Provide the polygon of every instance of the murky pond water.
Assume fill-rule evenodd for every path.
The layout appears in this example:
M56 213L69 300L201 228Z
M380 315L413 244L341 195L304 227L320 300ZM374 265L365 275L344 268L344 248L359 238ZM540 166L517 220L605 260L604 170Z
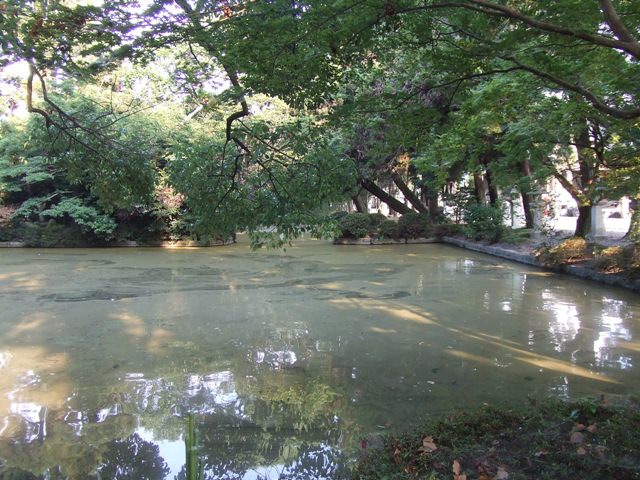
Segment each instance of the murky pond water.
M424 415L482 403L523 402L528 397L576 397L588 394L626 394L638 390L640 375L640 298L636 294L568 278L443 245L376 247L335 247L323 242L303 241L285 251L251 251L243 244L218 249L6 250L0 254L0 478L184 478L186 416L194 412L199 435L199 456L208 479L344 478L347 459L364 435L387 430L407 428Z

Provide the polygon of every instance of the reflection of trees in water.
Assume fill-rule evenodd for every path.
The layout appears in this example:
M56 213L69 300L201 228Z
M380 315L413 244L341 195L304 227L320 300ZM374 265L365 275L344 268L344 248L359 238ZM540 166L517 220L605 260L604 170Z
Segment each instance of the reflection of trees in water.
M201 351L184 351L181 358L170 360L157 368L159 376L149 378L145 373L119 372L117 383L102 386L99 393L91 390L75 396L61 409L47 409L40 430L48 432L38 441L30 440L39 424L28 415L22 413L12 416L16 426L9 439L0 439L0 458L10 459L6 468L20 468L20 478L36 478L44 472L52 478L60 471L60 478L93 478L97 467L101 478L163 478L164 459L156 459L159 448L133 432L139 426L158 439L178 440L184 433L183 413L192 411L207 422L200 429L212 438L217 437L215 452L226 451L226 459L220 463L213 456L208 464L211 478L224 478L237 472L255 471L263 465L277 465L279 478L293 478L301 471L332 471L338 468L337 453L326 445L345 445L345 430L356 436L351 407L341 385L349 377L345 369L335 366L335 353L343 347L328 340L318 341L312 338L304 322L293 322L294 328L276 328L263 337L235 350L232 358L202 357ZM0 480L5 480L6 471L0 467ZM307 478L324 478L319 474L310 474ZM155 473L146 473L135 466Z
M225 448L217 442L212 443L205 441L199 450L199 460L203 474L200 480L241 480L245 478L254 478L258 480L319 480L324 479L339 480L348 478L349 473L345 456L338 450L323 444L309 444L304 442L297 446L290 444L284 458L278 453L278 449L266 451L260 451L261 436L270 434L263 431L263 435L258 434L252 436L253 441L240 452ZM175 480L187 480L186 470L184 467Z
M47 436L42 441L18 442L14 439L24 437L17 432L11 438L0 438L0 479L28 479L32 478L63 479L80 479L91 478L91 474L100 463L101 456L109 450L112 439L129 437L135 429L136 418L132 415L124 414L109 416L99 423L86 420L90 415L84 415L85 422L80 436L74 423L65 423L61 420L67 416L65 410L49 410L48 415L52 420L47 422ZM1 468L3 458L6 462L6 471ZM18 424L16 428L28 428L28 426ZM7 472L19 472L12 477ZM37 476L30 476L25 472L30 472ZM27 422L23 419L23 424Z
M159 456L159 449L157 445L144 440L136 433L123 440L115 440L109 444L109 448L103 455L102 461L98 470L100 477L115 480L163 480L169 472L169 468L163 458Z
M627 311L626 303L603 296L602 299L603 308L601 318L601 323L602 327L597 333L598 337L594 339L593 346L595 357L595 364L600 367L607 367L625 369L633 367L633 357L624 354L615 350L620 340L627 341L632 341L633 337L630 329L627 325L633 321L633 317L631 313Z

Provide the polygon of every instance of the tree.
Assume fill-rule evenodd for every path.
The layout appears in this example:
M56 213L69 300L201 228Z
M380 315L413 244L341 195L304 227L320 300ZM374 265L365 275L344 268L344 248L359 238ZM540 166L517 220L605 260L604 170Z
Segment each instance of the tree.
M159 456L159 446L144 440L136 432L134 434L124 440L115 440L111 442L108 449L103 455L102 464L97 468L101 476L112 479L134 479L157 480L164 479L170 470L163 458Z
M98 7L69 8L57 3L11 3L3 10L5 62L26 58L31 68L27 83L29 110L79 144L90 133L107 146L110 139L89 130L83 120L60 106L47 92L48 74L60 71L75 78L101 73L123 59L147 62L165 45L188 51L193 63L183 73L194 115L206 116L207 102L213 98L223 119L223 137L218 122L207 143L202 135L202 146L192 150L174 144L174 177L182 188L195 191L186 199L204 230L244 228L257 232L262 221L278 226L271 238L282 240L300 232L299 224L317 224L317 216L309 213L333 199L358 197L352 180L355 166L359 185L401 211L429 207L435 214L437 193L449 178L468 172L475 175L478 188L486 182L492 203L498 202L497 187L509 177L517 180L526 209L530 174L542 176L550 170L537 167L528 154L514 164L507 140L509 130L480 125L464 160L435 159L430 151L439 135L447 134L448 120L486 78L512 80L523 88L533 85L535 103L551 104L546 97L570 99L586 116L575 125L604 125L618 120L629 122L640 116L638 19L631 1L587 3L575 0L560 3L550 0L520 4L483 0L463 0L458 2L405 0L270 2L220 1L207 4L179 0L153 3L144 11L133 9L127 2L113 1ZM253 99L259 93L281 99L303 119L286 126L251 120ZM386 184L401 189L412 206L397 204L382 187ZM226 88L211 95L204 86L216 77L225 76ZM579 149L582 165L589 163L594 144ZM348 182L337 185L335 173L349 170ZM572 140L561 139L560 146L587 138L576 131ZM256 204L262 214L240 214ZM353 156L354 149L362 139L367 147ZM593 201L597 194L573 192ZM302 188L298 179L304 178L313 188ZM324 137L316 151L314 134ZM352 159L352 167L346 168L345 153ZM398 159L412 158L405 168ZM365 135L356 139L354 126ZM346 150L337 144L346 139ZM501 169L508 162L513 168Z

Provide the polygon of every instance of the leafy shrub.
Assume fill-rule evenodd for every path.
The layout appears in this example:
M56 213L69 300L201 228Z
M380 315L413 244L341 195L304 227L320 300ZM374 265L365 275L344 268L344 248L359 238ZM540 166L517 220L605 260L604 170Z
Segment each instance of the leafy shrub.
M577 237L573 237L567 239L556 245L543 247L537 250L535 254L544 264L555 265L571 263L577 260L584 259L589 253L588 244L584 238Z
M110 216L89 205L86 205L80 198L72 198L70 199L65 199L48 209L41 212L42 216L53 218L60 218L69 217L86 233L91 233L100 238L111 239L116 228L116 223Z
M369 214L370 224L370 225L374 227L378 227L381 223L387 220L386 216L380 213L372 213L374 214Z
M626 265L625 272L628 276L635 278L640 278L640 243L635 243L622 248L626 259L625 264Z
M44 196L42 197L32 197L25 200L13 213L12 218L18 219L29 220L37 220L39 214L43 209L44 205L49 201L49 196Z
M371 228L369 215L364 213L349 213L338 220L338 225L341 233L341 237L346 238L361 238L368 235Z
M428 214L412 212L405 214L399 219L398 224L402 237L407 238L413 238L428 237L432 235L433 231L433 227Z
M433 235L437 237L450 236L457 235L463 233L464 229L462 225L450 223L445 223L443 224L437 224L433 226Z
M43 248L54 247L76 247L89 245L90 243L77 225L72 225L68 226L51 221L45 223L17 222L0 228L0 241L16 241L23 242L26 246Z
M392 220L387 219L381 222L378 227L378 232L379 236L383 238L398 239L402 237L401 229L397 222Z
M476 204L471 204L464 213L464 221L466 225L464 232L467 237L476 240L484 240L493 243L500 240L505 231L505 227L503 223L503 214L502 210L496 207Z
M500 239L501 242L513 244L521 243L529 241L531 237L532 229L522 228L514 229L505 227L502 235Z
M614 273L624 273L630 276L635 277L640 276L640 243L626 246L615 246L597 250L594 256L594 264L600 271Z
M336 211L329 214L329 219L331 220L338 221L343 218L349 214L349 212L345 211Z
M594 257L594 264L598 270L608 272L614 272L619 271L623 268L625 261L623 248L619 246L610 247L596 250Z

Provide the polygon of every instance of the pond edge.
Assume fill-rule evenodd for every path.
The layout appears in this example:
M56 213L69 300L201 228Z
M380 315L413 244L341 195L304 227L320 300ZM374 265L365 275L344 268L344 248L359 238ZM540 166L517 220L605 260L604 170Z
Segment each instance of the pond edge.
M635 280L627 278L621 275L601 273L590 268L577 265L566 265L550 266L542 264L537 258L532 255L511 250L501 247L488 245L458 238L445 236L440 240L444 243L470 250L490 255L552 271L567 274L576 277L610 285L625 288L636 292L640 292L640 280Z

